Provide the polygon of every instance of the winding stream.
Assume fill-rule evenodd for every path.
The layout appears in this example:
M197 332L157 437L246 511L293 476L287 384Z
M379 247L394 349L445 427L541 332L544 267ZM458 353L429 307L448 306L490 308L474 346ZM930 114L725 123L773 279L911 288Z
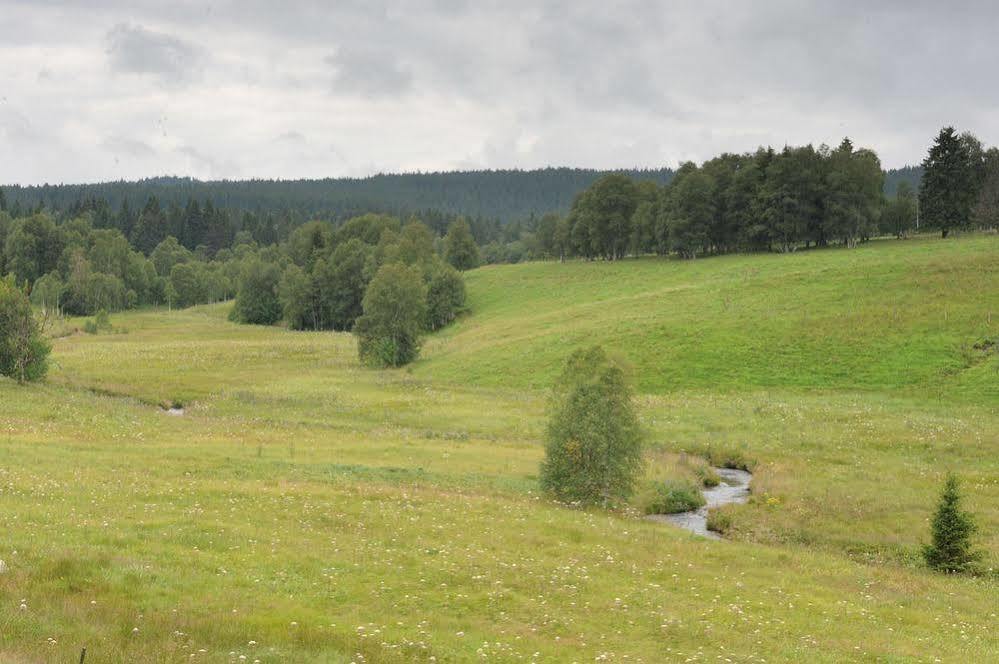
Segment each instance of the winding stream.
M752 477L751 473L743 470L724 468L714 468L722 481L715 487L704 489L702 492L706 500L706 504L697 510L673 514L650 515L646 517L650 520L672 524L686 529L699 535L713 539L722 539L719 535L707 529L707 515L709 509L728 504L747 503L750 494L749 487Z

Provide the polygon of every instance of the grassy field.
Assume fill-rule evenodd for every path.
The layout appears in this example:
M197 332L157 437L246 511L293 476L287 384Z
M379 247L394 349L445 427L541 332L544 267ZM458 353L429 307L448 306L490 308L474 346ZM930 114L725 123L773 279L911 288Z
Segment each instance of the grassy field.
M75 661L85 644L88 662L673 661L986 661L999 657L997 578L947 578L923 570L917 557L945 471L959 473L992 568L999 563L999 357L980 343L999 334L999 236L950 240L924 239L781 256L739 256L683 262L649 260L489 267L468 274L472 314L426 344L424 358L408 371L360 369L352 337L227 323L225 306L116 315L117 333L58 337L48 382L25 388L0 379L0 560L0 662ZM574 346L598 342L630 359L649 442L649 476L691 475L702 459L740 456L754 466L753 500L731 510L732 541L712 542L631 515L563 509L537 494L547 384ZM160 406L184 404L184 417L167 415Z

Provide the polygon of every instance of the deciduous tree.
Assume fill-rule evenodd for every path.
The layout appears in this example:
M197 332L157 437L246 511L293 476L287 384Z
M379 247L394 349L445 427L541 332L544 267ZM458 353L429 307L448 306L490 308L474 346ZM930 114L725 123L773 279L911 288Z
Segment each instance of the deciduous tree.
M546 454L541 466L540 480L542 489L556 500L572 503L613 505L628 498L632 493L642 466L641 432L632 400L632 394L622 368L610 359L599 346L575 352L570 356L554 390L547 435Z
M369 366L382 367L398 367L409 363L417 358L426 319L426 291L420 271L414 267L394 263L382 266L369 284L363 300L363 313L354 326L361 361Z

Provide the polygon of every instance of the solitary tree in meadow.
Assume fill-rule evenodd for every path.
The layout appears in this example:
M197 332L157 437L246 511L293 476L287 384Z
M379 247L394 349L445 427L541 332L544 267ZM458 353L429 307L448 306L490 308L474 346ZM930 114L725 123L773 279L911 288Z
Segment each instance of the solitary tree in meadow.
M948 573L957 573L973 571L981 556L981 552L973 550L971 539L976 530L976 526L970 513L963 510L960 505L961 498L957 478L951 473L947 478L932 523L932 543L924 549L924 558L931 568Z
M628 498L632 493L642 466L642 452L640 428L632 401L632 393L622 368L608 357L601 347L596 346L585 350L578 350L571 355L555 387L547 436L546 455L541 466L541 487L550 496L560 501L587 504L613 505Z

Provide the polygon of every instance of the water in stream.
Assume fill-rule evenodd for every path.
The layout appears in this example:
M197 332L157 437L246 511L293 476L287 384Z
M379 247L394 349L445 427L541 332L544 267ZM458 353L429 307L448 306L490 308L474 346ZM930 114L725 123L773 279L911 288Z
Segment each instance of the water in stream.
M747 502L749 497L749 485L752 477L751 473L743 470L724 468L714 468L722 480L718 486L702 490L707 503L702 507L694 511L665 515L649 515L647 519L676 525L703 536L714 539L720 539L719 535L707 529L706 525L708 510L722 505Z

